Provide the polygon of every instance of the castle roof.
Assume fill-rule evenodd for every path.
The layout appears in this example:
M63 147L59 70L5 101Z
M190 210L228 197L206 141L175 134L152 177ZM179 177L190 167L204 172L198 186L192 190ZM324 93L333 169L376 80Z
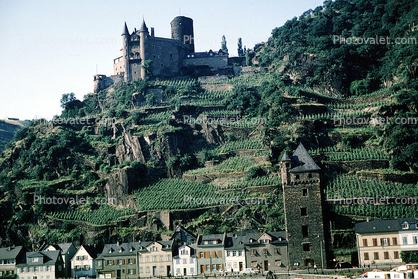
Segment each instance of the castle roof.
M124 29L121 35L123 36L124 35L129 35L129 33L126 22L125 21L124 28Z
M291 161L291 159L287 151L285 150L283 155L281 161Z
M301 142L293 154L291 158L294 162L296 166L288 171L290 172L300 172L315 171L320 170L320 168L314 161L305 148Z
M147 27L144 18L143 21L139 30L139 32L148 32L148 28Z

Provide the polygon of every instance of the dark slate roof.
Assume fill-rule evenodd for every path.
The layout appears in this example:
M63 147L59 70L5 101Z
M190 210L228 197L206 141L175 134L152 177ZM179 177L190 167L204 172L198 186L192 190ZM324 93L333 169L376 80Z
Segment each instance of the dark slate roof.
M97 257L97 250L94 246L88 245L82 245L88 254L94 259Z
M185 229L181 226L178 226L175 231L173 235L170 239L171 240L173 240L177 242L179 246L184 244L185 243L189 245L190 244L195 242L197 238L194 234Z
M26 253L26 257L24 258L24 262L21 264L16 265L17 267L32 266L40 266L51 265L55 265L60 258L61 251L60 253L59 249L58 251L44 251L28 252ZM37 263L27 264L27 258L35 257L37 256L42 256L44 257L44 261L42 264L41 262Z
M320 170L320 168L313 160L305 148L301 142L293 154L291 158L294 163L297 166L289 170L289 172L303 172Z
M126 22L125 21L124 28L124 29L121 35L123 36L124 35L129 35L129 33Z
M291 159L287 151L285 150L283 155L281 161L291 161Z
M143 252L148 251L146 247L153 243L152 241L147 241L145 242L133 242L125 243L117 244L119 243L111 244L106 244L103 249L102 253L96 258L101 259L107 256L128 255L136 254L138 252ZM132 247L134 249L131 251ZM112 251L112 253L109 252Z
M224 245L224 241L226 234L211 234L209 235L199 235L197 241L197 245L200 246L215 246ZM218 240L218 242L217 244L213 244L212 242L207 243L209 244L204 244L204 241L215 241L213 240Z
M62 254L66 254L71 246L73 246L73 243L60 243L58 244L57 244L60 249L62 253Z
M355 232L360 234L365 233L382 232L386 232L406 230L417 230L417 225L418 219L414 217L406 217L408 218L388 219L375 219L370 221L366 221L355 224ZM409 229L402 229L402 224L406 221L409 225Z
M145 22L144 18L143 21L139 30L139 32L148 32L148 29L145 23Z
M0 260L7 259L16 259L18 255L22 250L23 247L21 246L14 246L16 247L11 246L9 247L0 248Z
M225 250L236 250L243 249L245 245L256 245L261 244L257 241L259 237L264 234L257 231L246 231L242 232L235 232L227 234L225 245ZM271 243L275 244L280 243L285 243L286 241L285 237L286 235L285 231L281 231L277 232L268 232L267 234L272 237ZM250 241L252 238L253 242Z

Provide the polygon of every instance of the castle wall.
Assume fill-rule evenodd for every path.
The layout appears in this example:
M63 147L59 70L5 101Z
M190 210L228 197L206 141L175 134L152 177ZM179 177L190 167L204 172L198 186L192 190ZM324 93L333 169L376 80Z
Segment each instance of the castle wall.
M207 65L213 70L215 70L229 66L228 65L228 55L216 55L204 57L192 57L193 54L191 54L186 57L185 57L182 62L183 66L187 67L188 66L198 66Z

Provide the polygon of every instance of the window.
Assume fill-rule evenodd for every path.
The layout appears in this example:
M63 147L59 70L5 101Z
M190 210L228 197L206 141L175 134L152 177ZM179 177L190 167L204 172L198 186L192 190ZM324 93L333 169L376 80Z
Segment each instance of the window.
M308 178L311 179L312 178L312 174L308 174Z
M199 258L203 258L204 257L204 253L203 252L199 252Z
M302 189L302 195L304 196L308 196L308 190L306 189Z
M164 272L164 266L160 266L160 272Z
M274 250L276 255L280 255L281 253L280 248L275 248Z
M189 264L190 262L192 264L194 262L193 259L194 258L190 258Z
M304 243L303 246L303 251L310 251L310 243Z
M164 258L163 255L160 255L160 260L161 262L165 260L162 258Z
M139 272L142 273L143 273L143 267L139 267Z
M399 259L399 252L398 251L394 251L394 259Z
M388 244L388 239L386 238L382 238L380 239L381 245L382 246L387 246Z
M398 245L397 237L393 237L392 240L393 245Z
M242 256L242 251L238 251L238 256Z
M237 251L233 251L233 255L234 257L237 256Z
M122 260L120 259L118 259L117 262L118 265L121 265L122 264Z
M256 249L252 249L251 251L251 255L254 256L257 254L257 250Z
M300 178L300 175L296 175L295 178L297 180L301 179Z
M275 262L275 266L281 266L282 263L281 260L276 260Z
M167 261L171 261L171 256L169 255L167 255L166 259L167 257Z
M180 259L176 259L176 264L180 264Z
M149 256L146 256L145 260L146 258L146 262L149 262Z
M231 256L230 255L230 251L227 251L227 257Z
M251 263L251 267L255 268L257 265L257 261L252 261Z
M139 262L143 262L142 256L139 256L138 260Z
M301 216L307 216L307 208L305 207L306 208L301 208Z
M377 260L379 259L379 253L378 252L374 252L374 259Z
M112 260L107 260L106 263L106 265L112 265Z
M364 260L369 260L369 253L364 253Z
M384 252L384 259L389 259L389 252Z
M303 238L308 238L308 226L302 226L302 234Z
M413 244L418 244L418 237L417 236L413 236Z
M192 266L190 269L190 273L193 274L194 274L194 268Z
M263 253L265 256L268 255L268 250L267 249L263 249Z
M45 271L49 271L49 269L50 271L49 266L45 266Z
M377 239L375 238L372 239L373 242L373 246L377 246Z
M368 246L367 239L363 239L363 246L366 247Z
M402 237L402 239L403 245L407 245L408 244L407 237Z
M403 222L401 226L403 230L404 229L409 229L409 223L405 221L406 222Z
M183 264L187 264L187 259L183 259Z
M127 260L128 264L133 264L133 259L129 259Z
M150 273L150 267L146 267L146 273Z
M39 258L35 257L34 259L33 257L33 262L38 262L39 260Z
M128 274L134 274L134 270L132 269L128 269Z
M83 269L86 271L90 270L90 266L88 265L84 265Z
M156 262L157 260L157 256L153 256L153 261Z
M176 275L181 275L180 270L180 268L177 268L176 271Z

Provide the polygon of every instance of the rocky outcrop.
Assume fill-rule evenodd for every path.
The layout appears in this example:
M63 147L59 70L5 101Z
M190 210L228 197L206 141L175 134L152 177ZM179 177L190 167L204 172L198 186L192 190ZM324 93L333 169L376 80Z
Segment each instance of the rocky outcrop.
M140 184L140 178L137 173L133 168L129 167L125 167L121 169L115 169L110 173L104 176L107 181L105 185L106 195L108 199L110 204L112 204L124 207L131 207L137 209L136 202L127 196L132 193L132 191L138 188Z
M115 154L119 162L119 164L121 164L126 161L132 162L133 161L138 161L144 164L146 163L146 162L142 149L140 142L138 137L134 136L132 136L130 132L125 132L121 141L119 145L116 147Z

